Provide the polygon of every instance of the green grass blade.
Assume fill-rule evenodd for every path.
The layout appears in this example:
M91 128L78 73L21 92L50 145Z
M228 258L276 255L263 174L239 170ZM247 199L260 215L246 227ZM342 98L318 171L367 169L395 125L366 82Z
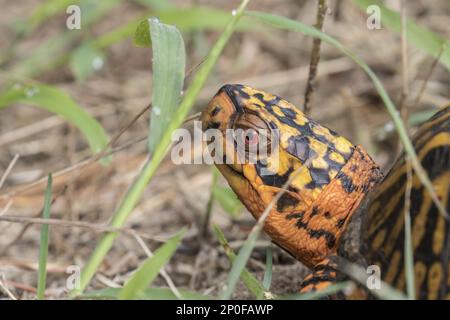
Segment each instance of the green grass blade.
M138 26L150 15L156 16L163 22L167 24L175 24L179 30L184 32L204 30L212 30L216 31L223 30L229 20L230 13L223 11L206 7L196 6L189 8L172 8L159 11L151 11L147 12L138 18L114 29L101 36L89 43L90 45L98 50L106 48L114 44L133 36ZM34 50L33 54L13 65L11 69L8 69L8 74L15 76L29 77L33 77L62 65L70 61L70 53L63 51L70 43L79 37L78 33L72 31L68 31L47 41ZM249 19L244 17L236 26L236 30L262 30L261 25L257 25ZM83 28L94 22L93 19L83 22ZM97 19L100 15L98 14L93 17ZM83 21L88 19L85 15ZM100 12L104 14L104 10ZM81 45L88 44L86 42ZM150 46L149 42L146 46Z
M361 284L375 296L380 299L389 300L407 300L408 298L401 292L387 283L380 280L381 281L381 285L379 289L372 289L368 288L367 283L367 274L365 270L360 266L354 263L346 262L343 266L343 270L347 275Z
M145 261L126 283L119 293L118 298L122 300L139 298L144 291L153 281L157 276L163 267L170 259L175 252L182 239L186 229L183 229L169 240L162 246L155 251L153 256L146 259Z
M249 290L253 295L259 299L263 298L266 290L264 288L258 280L245 268L241 274L240 277L244 284ZM236 254L228 244L223 232L217 225L214 225L214 232L220 243L224 249L227 256L233 264L236 258Z
M26 28L25 31L27 33L31 32L34 30L44 22L53 16L60 13L65 13L66 9L69 5L77 5L83 0L48 0L38 6L24 24Z
M144 6L157 10L161 10L168 9L172 6L171 5L168 0L133 0L138 3L139 3Z
M47 85L40 84L30 85L16 84L0 94L0 109L7 107L15 103L21 103L40 107L48 111L59 115L69 122L73 124L81 131L88 142L93 153L101 151L108 144L108 138L102 126L91 116L85 111L68 95L60 89Z
M416 24L409 18L406 25L406 37L409 43L435 58L439 55L441 48L444 48L439 61L450 70L450 41L429 30L426 28ZM375 5L380 8L381 21L384 25L398 33L401 33L401 19L400 14L384 6L382 2L378 0L353 0L353 2L365 12L368 6Z
M272 279L273 259L272 249L271 247L267 247L266 252L266 267L264 275L262 284L266 291L268 291L270 288Z
M404 222L404 256L406 287L407 296L410 300L414 300L416 296L415 289L414 255L413 244L412 238L411 225L410 205L411 201L412 178L412 171L409 159L407 157L406 162L406 168L407 172L406 174L407 180L405 189Z
M98 49L87 43L76 49L72 55L71 55L69 64L74 75L78 82L82 82L86 79L96 71L102 68L104 61L105 57L103 52Z
M150 127L148 140L149 144L149 151L153 152L171 119L173 114L175 114L179 104L183 87L185 72L185 48L183 39L180 33L176 27L161 23L157 18L149 19L149 25L152 42L152 50L153 54L152 63L153 68L152 97L152 105L150 121Z
M230 13L220 10L199 6L195 6L190 8L182 9L173 8L157 12L151 14L164 23L169 24L175 23L177 27L180 31L220 30L224 28L229 21ZM133 25L133 32L135 29L134 41L137 46L144 47L151 46L151 41L149 23L147 19L142 19L135 25ZM247 18L239 21L236 27L236 30L257 30L258 26L253 23Z
M226 300L230 299L233 293L236 286L237 282L245 268L247 262L255 245L257 239L259 235L260 227L254 233L252 229L252 231L249 235L247 239L242 247L239 251L238 255L233 262L232 268L228 276L227 280L227 284L220 297L222 300Z
M408 212L405 216L405 273L407 292L408 297L410 300L414 300L416 295L415 292L415 280L414 263L413 248L412 244L411 227L411 220L410 215Z
M259 12L249 12L247 14L278 28L300 32L310 36L319 38L323 41L334 46L349 57L362 68L372 81L377 91L384 103L389 114L393 121L406 153L410 158L414 169L419 179L429 193L439 211L443 216L448 217L448 213L439 199L429 178L427 173L422 166L418 159L411 141L398 111L385 89L383 85L379 79L369 66L358 56L334 38L314 28L293 20L275 15Z
M171 290L170 288L145 288L141 293L138 298L144 300L176 300L178 299ZM90 291L80 295L80 298L93 299L117 299L121 291L121 288L107 288L98 290ZM214 299L211 296L205 295L199 293L186 290L179 289L180 294L182 295L184 300L210 300Z
M237 217L239 212L242 210L243 206L239 200L234 192L228 187L221 186L217 185L214 185L212 191L214 199L218 202L223 209L233 217Z
M37 299L41 300L45 299L45 295L47 268L48 247L49 235L49 225L43 224L41 227L40 241L39 258L38 274L38 278ZM52 175L49 173L45 195L43 214L43 218L46 219L50 218L50 213L52 197Z
M151 159L147 161L137 178L129 188L113 217L110 225L113 227L122 227L129 215L136 205L147 186L167 152L172 142L171 140L173 131L180 127L194 104L201 89L204 85L208 77L215 65L221 53L236 27L237 22L242 15L245 8L250 0L243 0L236 12L236 15L231 18L225 29L211 50L206 60L201 66L193 79L192 84L186 92L177 112L167 128ZM103 236L83 271L80 280L80 288L70 293L72 297L84 291L104 257L112 246L117 233L108 233Z
M68 30L64 28L65 31L47 40L43 41L27 55L9 68L7 72L14 77L26 77L31 78L62 64L69 61L69 56L66 51L70 43L81 37L86 31L90 30L88 27L93 24L106 14L122 0L102 0L98 1L84 0L79 2L79 4L82 14L81 30Z

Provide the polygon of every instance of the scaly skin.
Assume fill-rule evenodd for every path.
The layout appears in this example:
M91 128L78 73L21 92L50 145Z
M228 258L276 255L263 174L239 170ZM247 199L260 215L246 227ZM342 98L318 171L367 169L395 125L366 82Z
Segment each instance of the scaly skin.
M383 178L379 168L361 146L356 146L343 137L310 119L290 103L274 95L242 85L224 85L202 113L203 130L219 129L222 133L224 156L234 159L244 151L238 151L235 143L226 133L226 129L262 129L277 133L279 142L276 146L278 153L271 153L255 162L216 164L236 194L257 220L286 182L290 182L285 192L273 207L265 223L264 229L274 242L312 269L313 273L304 279L301 292L320 290L335 282L338 274L337 254L341 239L351 218L365 197ZM386 233L403 230L398 218L395 227L390 224L377 228L384 221L404 214L380 213L380 202L389 210L389 198L405 190L400 188L383 193L399 176L398 170L394 170L394 177L389 176L383 183L378 196L371 204L366 218L367 232L363 235L368 262L376 262L384 267L379 254L375 260L375 253L383 252L393 243L386 241ZM436 139L448 149L449 141L445 141L446 137L437 138L433 131L440 119L431 120L428 128L423 129L422 139L416 143L428 146ZM446 237L447 229L442 229L437 237ZM448 184L449 178L439 174L439 179ZM274 175L262 175L264 169L271 171ZM274 167L275 155L279 156L278 167ZM439 194L446 198L444 186ZM395 268L403 266L403 259ZM245 148L245 158L249 157ZM397 245L397 252L402 249ZM444 125L448 133L448 125Z

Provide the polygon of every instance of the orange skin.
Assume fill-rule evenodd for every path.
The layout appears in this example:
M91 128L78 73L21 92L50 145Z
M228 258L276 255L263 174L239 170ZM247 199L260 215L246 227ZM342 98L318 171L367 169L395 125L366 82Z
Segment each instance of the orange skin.
M211 101L202 114L203 129L215 128L224 133L226 129L232 129L235 122L249 114L261 118L261 122L254 119L250 122L242 121L250 128L258 129L253 125L258 122L258 127L264 126L263 122L277 126L281 133L279 149L280 161L277 177L296 175L281 198L271 211L265 223L264 229L273 241L307 266L313 268L329 256L337 253L340 238L351 216L363 198L382 176L378 168L361 146L354 146L348 141L308 118L290 103L270 94L247 87L239 86L224 86ZM257 220L282 187L278 185L268 185L258 173L257 165L253 163L235 164L215 164L237 195ZM292 139L296 139L297 147L301 141L302 131L306 129L317 135L317 139L312 136L308 138L308 146L299 146L297 150L307 148L315 157L301 159L288 149L292 144ZM315 171L328 175L319 179L330 180L326 184L310 186ZM226 154L237 153L228 143L224 148ZM293 131L292 125L283 122L290 121L298 126L298 131ZM297 171L288 173L287 169L294 167ZM333 164L328 166L324 159ZM290 120L283 115L290 115ZM272 101L271 105L267 105L268 101ZM267 108L273 112L268 114Z

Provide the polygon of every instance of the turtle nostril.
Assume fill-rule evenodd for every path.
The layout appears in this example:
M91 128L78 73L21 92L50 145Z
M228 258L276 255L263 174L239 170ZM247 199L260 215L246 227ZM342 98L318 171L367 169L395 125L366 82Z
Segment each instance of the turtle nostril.
M212 117L216 116L221 110L221 107L217 105L213 108L213 109L210 114L211 114Z

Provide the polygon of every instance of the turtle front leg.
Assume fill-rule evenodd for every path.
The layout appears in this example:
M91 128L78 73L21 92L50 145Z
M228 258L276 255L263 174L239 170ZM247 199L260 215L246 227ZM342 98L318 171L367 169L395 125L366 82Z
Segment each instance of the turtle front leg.
M314 266L312 273L306 276L301 285L300 289L300 293L308 293L312 292L321 291L337 282L337 276L338 272L337 265L337 255L333 255L326 258ZM338 298L333 295L327 298Z

